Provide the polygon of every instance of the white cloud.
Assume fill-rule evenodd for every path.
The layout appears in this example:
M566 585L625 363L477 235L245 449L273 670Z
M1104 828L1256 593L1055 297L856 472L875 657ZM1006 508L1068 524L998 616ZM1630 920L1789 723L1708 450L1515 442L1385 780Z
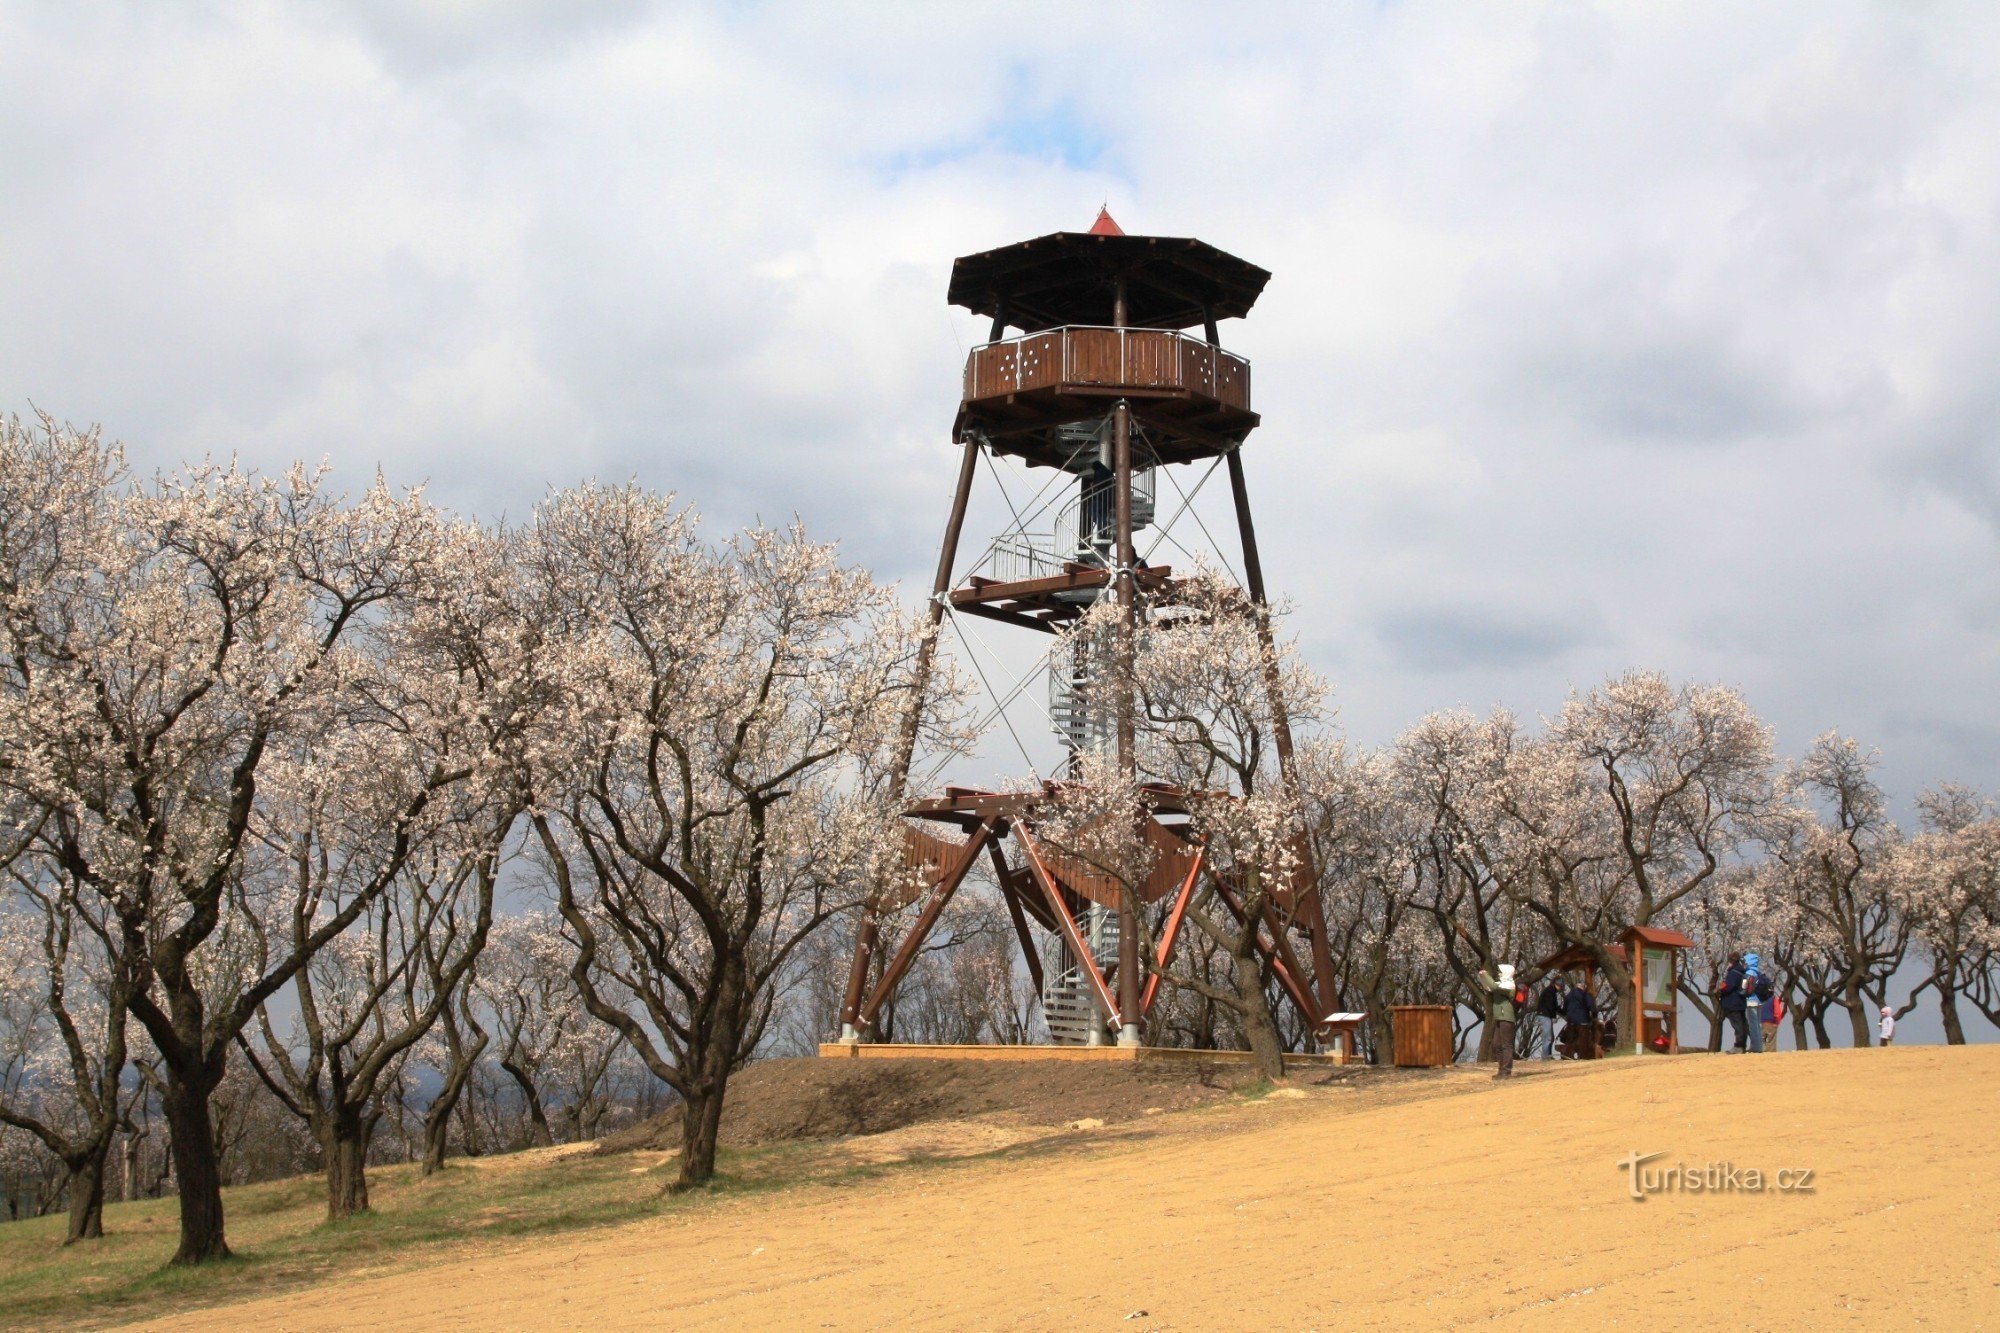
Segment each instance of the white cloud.
M0 402L104 422L148 468L210 450L268 465L325 454L352 480L377 467L477 513L521 512L546 488L592 472L677 489L725 523L797 512L887 574L925 579L953 466L947 438L962 350L984 331L941 303L952 256L1087 221L1103 199L1130 229L1201 235L1274 271L1266 300L1225 338L1254 356L1263 428L1247 454L1270 580L1297 603L1300 637L1336 682L1345 725L1373 742L1440 704L1551 709L1567 688L1636 662L1742 684L1794 748L1830 724L1881 746L1899 794L1946 775L2000 785L1996 656L2000 301L2000 15L1976 5L1230 7L454 5L54 7L0 3Z

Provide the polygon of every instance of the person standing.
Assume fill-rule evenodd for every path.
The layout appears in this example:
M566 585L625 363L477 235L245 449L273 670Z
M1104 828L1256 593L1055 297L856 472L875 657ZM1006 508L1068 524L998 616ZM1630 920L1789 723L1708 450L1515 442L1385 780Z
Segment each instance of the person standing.
M1518 1015L1513 964L1500 964L1497 969L1481 969L1475 980L1487 1003L1489 1019L1494 1029L1494 1042L1498 1065L1495 1079L1506 1079L1512 1077L1517 1014Z
M1740 954L1732 954L1719 991L1719 1005L1721 1013L1734 1034L1734 1045L1724 1053L1744 1053L1747 1039L1746 1000L1744 990L1747 974Z
M1768 993L1768 983L1755 969L1753 953L1746 962L1746 974L1743 984L1746 1027L1749 1053L1763 1053L1764 1047L1765 1026L1763 1020L1763 1006Z
M1759 1045L1759 1051L1773 1051L1777 1050L1779 1025L1785 1014L1784 1007L1768 976L1758 978L1757 991L1761 1004L1759 1012L1761 1021L1760 1027L1761 1041Z
M1595 1059L1599 1054L1596 1005L1592 994L1581 985L1568 987L1563 1002L1563 1014L1565 1021L1564 1038L1574 1058Z
M1534 1027L1534 1049L1539 1051L1538 1059L1554 1060L1555 1024L1562 1011L1563 983L1562 977L1558 974L1550 977L1538 996Z
M1881 1010L1879 1029L1880 1033L1880 1046L1887 1047L1892 1045L1896 1021L1893 1009L1885 1004Z

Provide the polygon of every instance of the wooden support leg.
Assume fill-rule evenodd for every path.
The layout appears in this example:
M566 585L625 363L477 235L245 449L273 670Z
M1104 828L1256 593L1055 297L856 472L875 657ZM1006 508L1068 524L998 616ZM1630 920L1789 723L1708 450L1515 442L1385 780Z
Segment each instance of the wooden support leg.
M937 638L944 612L944 604L977 465L979 445L969 436L963 443L953 502L943 537L928 614L929 636L921 643L913 670L911 701L901 723L890 783L892 795L900 798L906 786L934 664ZM863 917L842 1010L842 1041L856 1041L873 1020L872 1010L864 1021L861 1010L866 979L879 938L878 916L871 906Z
M1296 798L1298 785L1294 761L1294 743L1281 684L1279 666L1240 448L1225 455L1243 554L1245 579L1255 609L1257 630L1264 656L1265 684L1272 712L1275 746L1285 787ZM1302 977L1311 984L1320 1012L1333 1012L1335 979L1327 926L1319 898L1310 846L1302 833L1296 840L1301 877L1313 885L1313 891L1303 896L1295 914L1307 932L1314 965L1312 977Z
M1321 1018L1333 1011L1329 1005L1324 1007L1312 984L1312 979L1297 954L1273 906L1267 897L1264 907L1264 923L1270 931L1275 952L1284 964L1301 983L1301 991L1313 1000L1305 1014L1309 1035L1316 1036Z
M1043 993L1043 975L1040 961L1020 897L1012 882L1012 874L997 836L988 843L987 850L994 865L1002 896L1008 908L1037 997Z
M858 1020L867 976L875 946L879 937L879 925L875 910L871 907L865 910L857 935L855 950L841 1013L841 1040L847 1042L859 1041Z
M863 1029L872 1027L876 1017L914 960L917 951L934 926L938 917L961 883L992 833L991 824L982 823L954 863L939 880L927 902L860 1012L857 1026Z

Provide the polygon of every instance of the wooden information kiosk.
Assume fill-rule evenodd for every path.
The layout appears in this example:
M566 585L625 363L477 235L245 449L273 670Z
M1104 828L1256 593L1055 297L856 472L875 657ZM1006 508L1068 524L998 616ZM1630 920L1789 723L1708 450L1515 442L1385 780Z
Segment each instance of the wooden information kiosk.
M1677 1049L1677 996L1679 951L1693 946L1693 940L1678 931L1646 926L1629 927L1606 952L1630 969L1630 990L1620 998L1620 1036L1624 1045L1638 1052L1652 1050L1670 1053ZM1596 954L1581 946L1570 946L1537 965L1545 980L1554 973L1582 972L1582 988L1595 997L1598 966ZM1597 1033L1590 1033L1576 1051L1579 1058L1595 1058L1602 1053ZM1566 1034L1565 1046L1575 1046L1575 1039ZM1603 1023L1595 1025L1601 1034Z
M1631 991L1626 1007L1634 1019L1629 1025L1633 1046L1640 1052L1654 1050L1672 1054L1677 1048L1677 995L1679 951L1693 946L1694 941L1680 932L1648 926L1634 926L1620 936L1631 970Z

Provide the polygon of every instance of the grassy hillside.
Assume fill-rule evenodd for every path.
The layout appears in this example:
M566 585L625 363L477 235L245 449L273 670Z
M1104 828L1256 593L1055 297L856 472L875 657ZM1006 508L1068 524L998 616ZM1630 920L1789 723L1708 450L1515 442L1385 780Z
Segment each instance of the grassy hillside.
M412 1165L370 1171L372 1213L338 1224L325 1223L323 1186L317 1176L225 1190L233 1262L195 1272L162 1269L176 1244L177 1206L172 1198L108 1206L102 1242L63 1248L64 1218L55 1215L0 1227L0 1325L70 1326L74 1321L111 1322L284 1290L350 1273L441 1262L469 1249L712 1205L714 1200L800 1185L860 1182L907 1163L1001 1151L1061 1128L1065 1116L1111 1122L1233 1098L1234 1080L1192 1067L1143 1072L1124 1065L1031 1066L1018 1072L1010 1092L1004 1068L975 1062L855 1062L806 1059L763 1062L733 1079L720 1173L713 1187L697 1198L664 1198L678 1116L627 1130L600 1155L584 1145L454 1162L445 1173L424 1181ZM840 1144L821 1142L859 1133L864 1139Z

